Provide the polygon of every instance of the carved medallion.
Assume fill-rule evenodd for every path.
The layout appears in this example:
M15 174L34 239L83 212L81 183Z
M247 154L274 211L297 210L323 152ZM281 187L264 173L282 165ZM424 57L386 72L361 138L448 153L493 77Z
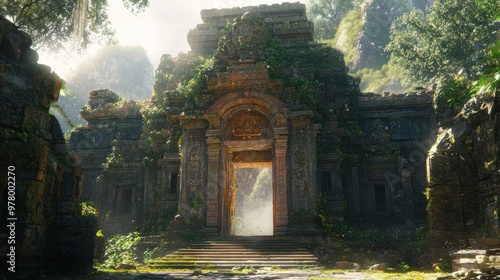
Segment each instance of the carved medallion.
M252 139L256 140L262 138L267 138L267 123L265 119L261 116L255 113L249 112L237 115L229 124L226 134L226 137L237 139Z

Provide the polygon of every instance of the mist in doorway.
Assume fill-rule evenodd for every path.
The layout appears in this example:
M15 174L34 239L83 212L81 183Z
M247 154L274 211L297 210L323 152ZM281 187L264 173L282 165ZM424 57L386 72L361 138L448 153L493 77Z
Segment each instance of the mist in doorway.
M236 173L236 181L237 185L236 198L235 219L234 223L235 229L235 235L242 236L267 235L273 235L273 202L272 179L272 168L237 168Z

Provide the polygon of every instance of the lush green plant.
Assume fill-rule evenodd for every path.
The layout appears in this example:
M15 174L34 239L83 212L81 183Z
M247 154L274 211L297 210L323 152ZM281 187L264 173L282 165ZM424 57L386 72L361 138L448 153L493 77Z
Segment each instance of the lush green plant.
M102 164L103 168L105 172L108 171L115 169L119 163L120 162L122 161L123 157L123 155L119 150L117 146L113 146L112 148L112 152L107 156L106 161L106 162Z
M166 209L160 212L159 214L152 216L155 209L152 208L158 208L158 205L153 205L149 212L148 217L141 228L141 232L146 235L154 235L164 233L168 230L170 223L174 218L177 212L177 207L173 206Z
M89 202L84 202L80 203L81 211L81 215L84 216L98 216L98 212L96 208L94 206L93 202L87 201Z
M481 75L477 81L473 83L473 87L472 92L473 95L491 93L495 93L500 87L500 40L497 40L494 46L490 49L485 61L482 71Z
M464 75L458 74L449 74L443 76L438 79L437 84L434 100L435 107L436 111L444 116L453 116L460 111L463 105L471 97L470 90L471 83Z
M106 244L105 257L105 261L103 265L106 268L116 268L120 264L124 263L129 264L133 264L137 262L137 256L134 250L142 239L139 232L132 232L127 235L116 235L112 237L108 240Z

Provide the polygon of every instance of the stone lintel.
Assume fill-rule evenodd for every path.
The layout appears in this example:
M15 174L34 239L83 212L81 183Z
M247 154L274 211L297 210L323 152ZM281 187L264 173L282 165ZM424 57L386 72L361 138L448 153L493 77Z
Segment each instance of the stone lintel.
M189 130L206 129L207 127L207 120L200 117L198 116L182 115L180 116L179 117L181 127L182 125L185 129Z

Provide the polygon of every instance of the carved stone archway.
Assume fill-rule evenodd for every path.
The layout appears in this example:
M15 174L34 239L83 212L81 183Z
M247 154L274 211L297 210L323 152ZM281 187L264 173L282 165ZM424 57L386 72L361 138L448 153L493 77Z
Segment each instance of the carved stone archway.
M260 93L247 93L243 95L235 93L224 96L207 111L204 116L209 121L209 127L206 131L208 161L206 229L206 235L230 235L231 208L234 202L232 199L234 195L234 182L233 178L236 167L241 165L260 166L272 166L273 182L273 205L274 235L286 235L288 220L287 191L287 163L286 156L288 136L284 106L276 99L266 94Z

